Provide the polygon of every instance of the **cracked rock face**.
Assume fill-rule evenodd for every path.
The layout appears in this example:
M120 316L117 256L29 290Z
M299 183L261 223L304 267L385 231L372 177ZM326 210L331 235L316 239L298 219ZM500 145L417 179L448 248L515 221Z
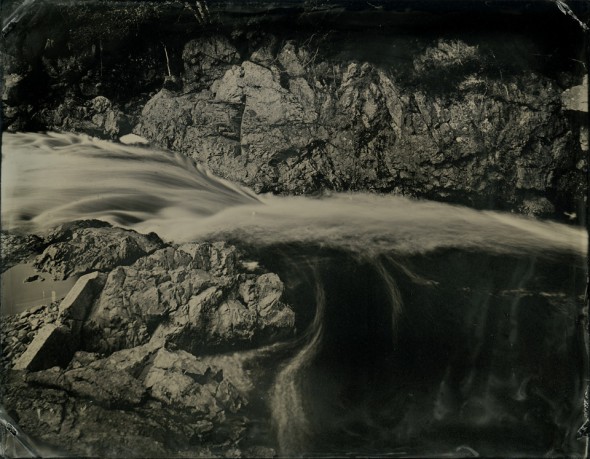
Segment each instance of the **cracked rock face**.
M249 274L241 266L235 248L222 243L209 244L186 244L178 248L169 247L159 250L127 267L120 266L111 272L91 314L84 327L85 344L89 350L105 353L144 344L149 341L160 342L195 353L258 345L289 336L294 328L294 312L281 301L283 284L275 274Z
M146 104L135 131L156 144L175 149L209 165L217 174L245 184L260 192L298 194L324 190L370 190L401 193L438 199L455 199L459 196L483 206L486 200L493 199L508 205L522 205L522 199L539 200L558 185L557 179L571 164L575 139L561 111L561 89L551 80L538 74L514 73L498 78L478 70L483 58L480 49L460 41L441 40L414 58L413 68L426 83L410 88L387 67L366 62L321 60L300 43L291 40L277 49L264 43L238 62L235 52L229 60L224 52L214 71L202 66L195 72L184 72L185 81L202 81L206 76L212 82L208 88L183 94L162 90ZM453 91L438 89L437 80L444 86L452 77ZM551 213L552 207L536 207L542 214ZM222 49L229 48L225 37L217 45ZM208 38L206 49L214 49Z
M2 319L3 403L23 431L62 450L51 450L51 454L71 453L86 456L205 456L241 454L237 447L243 439L248 425L249 401L258 373L247 370L243 363L256 356L258 346L277 342L294 334L295 313L283 300L284 285L277 275L245 263L236 248L223 242L167 246L154 235L146 236L96 221L81 221L59 227L44 238L45 252L39 257L40 265L50 272L66 277L90 268L110 271L108 275L94 272L79 280L61 306L55 304ZM32 355L30 361L38 361L46 353L63 358L37 365L19 365L25 351ZM260 445L255 453L273 457L275 451ZM87 288L80 286L86 278L98 281ZM95 263L99 254L111 253L113 257L103 256L101 264ZM71 318L79 318L83 326L73 324ZM235 354L218 354L230 350L240 351ZM79 307L90 313L77 314Z
M37 437L70 453L84 455L133 456L212 455L210 448L217 450L227 449L230 440L236 441L243 433L245 420L238 412L248 402L245 394L240 393L211 359L206 362L183 351L172 352L162 348L138 347L117 352L106 358L79 351L66 369L55 368L27 374L24 382L16 376L6 382L6 403L18 418L22 429L27 432L37 432Z
M113 228L108 224L96 221L84 221L60 226L47 237L46 242L50 245L35 259L35 268L51 273L56 280L66 279L72 276L77 276L94 271L108 272L116 266L131 264L139 258L163 246L162 241L154 234L146 236L133 231L117 228Z

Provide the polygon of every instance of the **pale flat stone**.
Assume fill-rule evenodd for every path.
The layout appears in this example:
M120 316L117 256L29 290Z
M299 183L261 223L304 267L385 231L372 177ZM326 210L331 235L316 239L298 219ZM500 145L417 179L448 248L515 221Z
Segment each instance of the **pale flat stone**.
M95 298L102 288L106 280L106 275L94 272L81 276L73 287L61 303L59 307L59 317L63 319L70 320L83 321L88 314Z
M120 142L126 145L148 145L149 141L143 137L140 136L135 134L127 134L119 138Z

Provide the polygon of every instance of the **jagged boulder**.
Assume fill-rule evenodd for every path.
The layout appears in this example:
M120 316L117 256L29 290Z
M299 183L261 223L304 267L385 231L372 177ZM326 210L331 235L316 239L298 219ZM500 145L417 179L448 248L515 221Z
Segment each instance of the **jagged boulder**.
M103 358L96 354L77 352L68 368L62 369L57 367L28 374L22 379L12 377L5 381L5 403L18 418L22 428L27 432L37 432L36 437L64 448L69 452L91 456L97 455L136 456L140 454L169 456L186 450L192 455L212 456L207 446L220 449L237 444L244 434L246 420L242 413L248 402L248 393L236 387L253 387L245 373L224 374L224 362L216 357L201 359L182 351L174 352L149 345L120 351ZM78 441L82 435L84 442Z
M562 89L551 79L534 72L510 72L500 78L488 71L485 51L461 41L440 39L413 56L412 67L403 79L388 67L369 62L324 60L300 43L290 40L281 46L263 41L240 63L235 53L212 73L210 85L188 94L177 94L163 89L147 103L135 131L154 143L175 149L205 163L221 176L243 183L258 191L297 194L328 190L372 190L467 202L485 207L490 200L502 202L504 206L522 207L524 200L552 199L556 188L568 194L559 178L574 165L575 137L562 110ZM197 81L196 74L185 71L185 83Z
M94 271L108 272L115 267L121 265L127 265L163 246L163 243L156 234L143 235L134 231L111 227L108 223L96 221L85 221L62 225L55 230L45 239L48 245L41 255L37 257L34 264L36 268L52 274L55 279L64 279Z
M87 350L107 353L144 344L150 341L167 344L194 353L257 345L289 336L294 332L294 312L282 301L283 285L276 274L250 274L243 266L235 247L222 243L202 243L163 248L129 266L119 266L110 273L95 307L84 326L84 345Z
M3 404L14 414L23 430L50 444L59 445L58 456L65 453L86 456L100 455L122 457L153 456L195 456L211 457L211 446L217 450L234 449L244 436L246 419L242 412L248 403L247 394L237 390L229 377L211 361L204 362L186 352L173 352L157 347L143 346L118 352L106 358L93 354L78 352L67 369L53 368L24 375L13 373L3 381Z

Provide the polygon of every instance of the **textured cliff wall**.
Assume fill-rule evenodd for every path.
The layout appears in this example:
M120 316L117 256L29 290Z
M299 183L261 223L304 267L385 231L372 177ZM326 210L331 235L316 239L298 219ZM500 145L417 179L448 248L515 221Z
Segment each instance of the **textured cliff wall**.
M97 4L77 6L43 4L8 27L3 55L5 63L3 100L4 130L49 129L83 132L114 139L133 131L157 145L179 151L208 165L215 173L264 193L313 194L327 191L368 190L462 203L481 208L497 208L557 218L584 208L587 143L585 111L571 87L582 87L584 65L583 33L556 8L531 15L456 16L435 12L402 13L382 5L324 8L315 4L275 5L262 2L259 8L183 6L179 3L114 3L107 12ZM551 39L543 32L550 27L556 34Z

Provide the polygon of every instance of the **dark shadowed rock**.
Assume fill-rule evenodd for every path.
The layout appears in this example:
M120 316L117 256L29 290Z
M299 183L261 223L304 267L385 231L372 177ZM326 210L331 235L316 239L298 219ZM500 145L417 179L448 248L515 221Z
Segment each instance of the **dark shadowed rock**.
M113 140L130 132L132 126L128 116L121 109L104 96L99 95L91 99L84 101L73 98L68 98L54 108L44 111L41 116L45 119L45 123L55 129L84 133L94 136Z
M0 271L2 272L19 263L26 261L35 255L41 253L45 245L42 239L35 235L21 235L2 230L0 233L0 254L1 264Z
M240 55L234 45L223 35L212 35L189 41L185 46L182 55L185 68L185 72L184 76L185 82L189 87L193 87L201 89L209 86L212 81L222 76L231 65L239 62Z
M35 371L48 368L55 366L64 366L68 364L79 344L79 338L73 335L71 330L68 326L48 324L43 327L36 335L34 339L28 346L26 350L14 364L14 370L20 370Z

